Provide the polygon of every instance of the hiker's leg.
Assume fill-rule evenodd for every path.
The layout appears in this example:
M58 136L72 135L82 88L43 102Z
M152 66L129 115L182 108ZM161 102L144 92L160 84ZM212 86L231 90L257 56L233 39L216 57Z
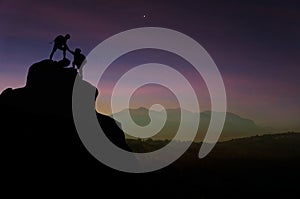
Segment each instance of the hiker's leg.
M66 46L64 46L62 50L63 50L63 57L65 60L66 56Z
M50 60L52 60L54 54L57 49L57 48L54 44L52 51L50 55Z

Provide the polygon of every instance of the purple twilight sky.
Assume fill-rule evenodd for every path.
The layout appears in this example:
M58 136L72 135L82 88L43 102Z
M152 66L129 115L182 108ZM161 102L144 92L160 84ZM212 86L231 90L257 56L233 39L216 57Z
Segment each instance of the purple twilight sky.
M80 0L67 1L55 0L50 1L34 0L17 1L13 0L0 0L0 92L8 87L22 87L25 83L27 71L31 64L49 57L52 47L50 43L56 35L70 33L71 37L68 43L70 48L80 47L86 55L103 40L119 32L138 27L153 26L173 29L181 32L191 37L200 43L209 53L217 65L224 79L228 100L228 110L244 117L253 119L255 122L281 130L300 130L300 80L299 76L300 72L300 3L296 1L258 1L254 0L248 1L211 1L207 0L203 1L156 1L90 0L86 1ZM194 86L200 100L201 110L209 110L209 101L205 87L200 76L195 75L188 63L168 53L151 50L140 52L134 52L117 60L114 65L104 78L101 93L108 93L114 79L134 65L146 63L154 60L161 63L168 64L185 74ZM137 92L137 97L143 100L150 99L142 96L158 96L171 107L176 106L168 99L170 95L159 95L163 88L158 88L154 86L147 86ZM57 52L54 58L59 59L62 54ZM104 113L106 108L102 107Z

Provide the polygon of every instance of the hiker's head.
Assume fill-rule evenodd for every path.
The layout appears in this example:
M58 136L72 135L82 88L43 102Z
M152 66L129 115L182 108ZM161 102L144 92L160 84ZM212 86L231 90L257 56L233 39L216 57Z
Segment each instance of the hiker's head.
M66 34L65 37L66 39L70 39L70 35L68 34Z
M81 49L77 48L75 50L76 55L77 54L81 53Z

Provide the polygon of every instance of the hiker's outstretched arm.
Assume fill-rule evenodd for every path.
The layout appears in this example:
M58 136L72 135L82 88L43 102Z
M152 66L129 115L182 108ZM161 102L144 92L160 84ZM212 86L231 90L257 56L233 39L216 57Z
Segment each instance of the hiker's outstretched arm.
M67 45L66 46L66 50L69 51L73 56L75 52L72 51L72 49L71 51Z

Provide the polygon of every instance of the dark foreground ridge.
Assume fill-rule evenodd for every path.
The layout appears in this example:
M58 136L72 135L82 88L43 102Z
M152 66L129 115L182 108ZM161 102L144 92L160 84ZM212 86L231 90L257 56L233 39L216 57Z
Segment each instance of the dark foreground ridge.
M4 90L0 96L0 108L2 145L7 152L4 161L8 168L16 167L14 172L18 173L20 168L33 174L41 170L49 169L54 172L60 173L66 170L71 171L75 171L83 168L88 169L91 165L100 166L103 173L110 169L102 165L92 157L83 145L76 131L73 120L72 111L72 96L73 84L77 74L77 70L67 67L70 63L69 59L64 59L58 62L50 60L46 60L33 64L29 69L25 88L9 89ZM114 144L123 149L130 151L125 141L125 137L123 132L112 118L101 114L95 111L101 126L106 135ZM94 89L94 87L87 82L81 79L80 83L82 88L87 89ZM23 172L18 174L24 174Z
M34 146L43 140L42 146L48 146L52 152L60 148L54 143L61 142L60 145L69 145L68 139L74 140L75 147L80 144L75 141L77 137L73 122L72 109L72 97L73 85L77 74L77 70L70 68L66 68L70 63L69 59L64 59L58 62L50 60L46 60L33 64L29 69L26 86L15 90L7 89L1 94L1 118L6 129L10 129L10 136L12 140L21 139L23 144L27 146ZM126 150L130 150L126 143L124 134L112 118L96 112L100 124L109 139L117 146ZM96 89L86 81L81 80L80 84L83 89ZM28 147L22 147L23 149Z
M1 143L3 155L1 161L4 173L8 175L7 177L1 176L4 184L16 190L42 190L47 192L54 192L61 190L77 194L77 190L84 192L93 190L102 196L108 193L111 198L121 193L133 198L151 194L156 197L159 192L165 192L168 196L175 195L194 195L198 198L209 198L235 196L242 197L251 195L259 197L261 193L278 196L282 192L284 196L294 195L299 184L300 136L294 133L278 135L272 135L248 138L226 142L218 143L212 152L204 159L198 159L197 154L201 144L193 144L189 150L177 161L164 169L152 173L140 174L129 174L114 170L97 161L87 150L81 142L75 128L72 113L72 90L77 71L69 67L70 61L65 59L58 62L50 60L46 60L33 64L29 69L25 88L7 89L0 94ZM112 118L95 112L98 117L99 122L107 137L116 145L123 149L144 152L156 146L165 145L164 141L156 141L150 140L145 143L134 140L127 140L130 147L126 144L124 134ZM82 87L86 89L94 89L92 85L82 80Z

